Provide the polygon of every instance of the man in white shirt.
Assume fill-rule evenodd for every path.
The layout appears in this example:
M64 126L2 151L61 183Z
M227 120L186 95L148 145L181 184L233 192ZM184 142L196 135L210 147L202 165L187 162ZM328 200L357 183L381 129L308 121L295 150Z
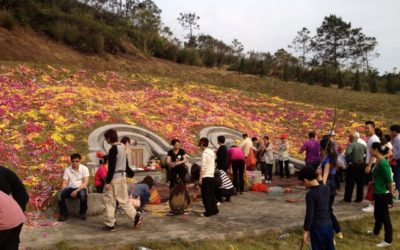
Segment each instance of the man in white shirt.
M82 158L80 154L72 154L70 158L72 164L64 172L62 186L62 188L58 195L58 204L60 212L59 221L65 221L68 217L68 213L65 201L65 199L70 198L79 198L80 202L80 209L79 213L82 220L86 220L87 204L87 189L89 178L89 171L87 167L80 164L81 158Z
M250 152L250 151L253 147L253 143L251 139L247 134L243 134L243 138L244 140L240 143L239 147L243 150L245 157L246 158L247 158Z
M380 142L380 141L379 137L375 134L375 123L372 121L367 121L365 124L365 131L368 138L366 156L365 164L366 163L365 173L367 174L367 180L370 181L371 177L370 178L371 169L376 160L376 158L372 156L372 144L376 142ZM362 211L367 212L374 212L374 206L371 204L369 204L368 207L362 209Z
M209 217L218 214L219 212L217 205L217 201L214 194L215 186L214 174L215 170L215 154L213 150L209 148L209 140L205 137L200 139L199 144L202 151L201 164L201 168L199 180L199 184L201 187L202 200L206 211L203 215L206 217Z

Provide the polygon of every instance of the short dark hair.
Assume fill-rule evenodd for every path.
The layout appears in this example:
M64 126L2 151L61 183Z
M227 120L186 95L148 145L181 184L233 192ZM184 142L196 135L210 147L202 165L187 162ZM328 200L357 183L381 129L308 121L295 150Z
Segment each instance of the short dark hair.
M171 143L172 146L176 144L176 143L180 143L182 142L178 139L173 139L172 138Z
M105 132L104 136L106 140L108 140L112 143L118 142L118 134L116 130L114 129L109 129Z
M242 136L243 138L247 138L248 136L248 134L247 133L243 133Z
M201 138L199 142L199 146L201 146L208 147L209 143L209 142L208 138L204 137L202 138Z
M315 170L310 167L303 167L299 172L298 176L299 180L303 180L304 181L306 179L310 181L316 179L317 179L317 175Z
M267 135L265 135L264 138L265 139L269 140L269 136Z
M70 159L71 161L75 159L77 159L81 160L82 158L82 157L79 153L75 153L70 155Z
M366 120L365 125L370 125L375 128L375 123L372 121L367 121Z
M150 176L145 176L142 182L143 183L148 185L150 189L153 187L154 183L154 181L152 177Z
M125 136L123 137L122 137L120 141L122 144L131 143L131 139L129 137Z
M255 142L253 141L258 141L258 138L256 137L252 137L252 141Z
M385 144L390 142L391 140L392 139L390 134L384 134L383 138L384 140L384 142L381 142Z
M400 125L396 124L394 126L393 124L390 128L390 131L393 131L397 133L400 133Z
M217 137L218 142L223 144L224 142L225 144L225 136L221 136L223 135Z
M316 138L316 132L314 131L310 131L308 135L309 135L309 138Z
M104 155L104 156L100 158L99 162L100 164L104 164L108 163L109 158L108 155Z

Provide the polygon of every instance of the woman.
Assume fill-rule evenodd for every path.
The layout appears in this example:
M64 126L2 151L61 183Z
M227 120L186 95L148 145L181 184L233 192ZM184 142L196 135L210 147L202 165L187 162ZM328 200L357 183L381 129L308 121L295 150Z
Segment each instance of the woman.
M150 190L153 186L154 185L154 181L152 177L151 176L147 176L142 180L143 181L136 184L135 183L134 189L130 191L130 196L134 198L139 198L140 200L140 207L136 210L143 212L144 210L145 205L149 202L151 194L150 195Z
M272 173L273 161L274 161L272 144L271 144L268 136L264 136L264 139L262 144L261 142L259 149L259 153L261 164L261 169L264 176L267 184L271 184L272 182Z
M178 181L177 175L179 178L184 184L185 182L185 178L187 171L186 165L185 164L187 161L187 157L186 152L182 149L180 148L181 144L180 140L176 139L174 139L170 142L174 149L169 150L167 155L167 159L166 160L169 167L169 171L170 189L174 188L175 183L176 185Z
M385 233L384 241L380 242L376 247L386 247L391 245L393 238L392 226L390 217L389 212L389 202L392 198L393 190L392 181L392 175L390 167L388 160L383 157L389 153L389 147L385 146L378 142L372 143L371 152L372 156L377 159L375 167L372 171L372 174L374 186L374 194L375 206L374 213L375 223L373 231L368 233L378 236L383 224Z
M317 172L324 185L328 185L330 189L329 206L330 213L332 225L338 239L343 239L343 235L339 224L333 212L333 205L335 197L337 193L336 192L335 177L337 169L337 160L338 156L332 142L329 138L329 136L324 136L320 143L320 147L322 163Z
M95 174L94 183L96 190L97 193L102 193L104 192L105 180L107 175L108 167L108 155L103 155L100 160L101 165L100 166L97 170Z
M290 176L289 167L289 143L287 142L287 138L286 134L282 134L280 139L278 147L279 158L280 176L282 181L284 177L283 172L284 166L285 168L285 170L287 179L288 181Z
M243 194L244 188L244 177L245 161L245 157L244 153L242 149L235 145L228 150L228 156L230 164L230 168L229 171L233 176L233 182L236 192L240 194L240 195Z

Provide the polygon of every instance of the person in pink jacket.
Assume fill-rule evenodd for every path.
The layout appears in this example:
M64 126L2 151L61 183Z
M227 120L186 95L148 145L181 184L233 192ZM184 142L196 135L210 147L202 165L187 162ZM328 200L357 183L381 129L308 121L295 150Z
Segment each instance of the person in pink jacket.
M26 219L24 214L21 208L18 204L13 198L13 197L1 191L0 192L0 249L5 250L18 250L20 241L19 237L23 224Z
M230 171L233 175L233 183L236 191L240 194L242 194L244 190L244 180L245 160L245 156L243 151L240 147L233 145L228 151L228 155L230 166Z

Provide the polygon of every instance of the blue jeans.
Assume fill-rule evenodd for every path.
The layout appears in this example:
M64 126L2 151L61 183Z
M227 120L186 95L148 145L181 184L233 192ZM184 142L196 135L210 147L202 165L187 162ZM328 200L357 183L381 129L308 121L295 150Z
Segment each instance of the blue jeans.
M310 229L310 235L312 250L333 250L335 249L334 242L333 237L334 239L334 234L332 225L319 225L321 226L316 226Z
M58 202L60 213L60 215L68 215L67 207L65 201L65 199L70 198L72 198L70 194L78 188L64 188L59 192L58 197ZM79 214L82 215L86 215L87 209L87 190L86 188L79 190L77 197L80 201L80 209Z

